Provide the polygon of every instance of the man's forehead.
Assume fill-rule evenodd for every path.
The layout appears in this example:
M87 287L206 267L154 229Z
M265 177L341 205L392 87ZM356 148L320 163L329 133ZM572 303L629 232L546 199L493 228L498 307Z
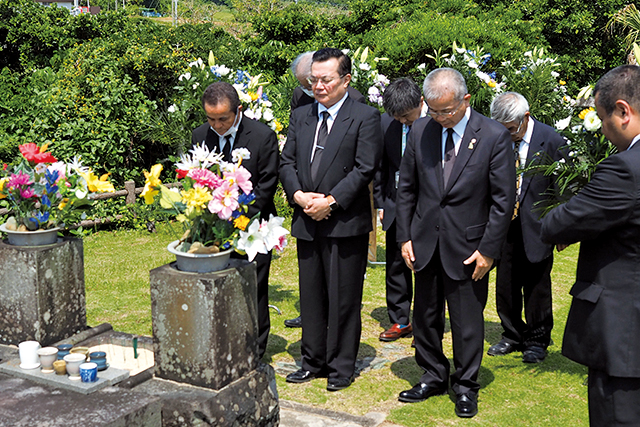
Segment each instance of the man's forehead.
M311 67L312 70L316 69L317 70L328 73L337 72L339 67L339 63L336 58L330 58L329 60L323 61L316 61L312 62Z

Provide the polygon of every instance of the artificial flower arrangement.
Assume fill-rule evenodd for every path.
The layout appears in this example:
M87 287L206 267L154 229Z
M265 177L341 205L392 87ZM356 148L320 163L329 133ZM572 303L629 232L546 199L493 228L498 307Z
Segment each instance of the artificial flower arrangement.
M255 199L250 172L240 164L251 154L245 147L232 150L232 162L223 162L221 153L211 152L204 142L193 147L188 154L183 154L175 165L178 178L182 186L181 190L175 188L171 189L161 183L160 174L163 168L160 164L153 165L150 172L145 171L146 183L141 195L147 204L158 203L162 211L174 215L177 221L183 224L184 233L176 249L183 252L199 254L216 253L232 248L241 253L246 253L250 261L259 253L267 254L272 248L282 252L287 243L286 236L289 232L282 226L283 218L271 216L269 220L260 220L259 215L252 218L247 217L248 207Z
M70 164L59 161L49 152L47 143L40 148L32 142L18 146L22 157L11 167L5 164L0 174L0 205L8 208L13 215L5 224L6 230L17 231L32 231L72 225L86 217L86 212L94 202L88 197L91 192L114 192L114 187L108 180L108 173L99 178L89 168L82 165L77 157Z
M605 137L601 131L601 122L594 108L590 107L581 110L577 116L569 116L555 123L557 130L566 138L566 145L561 147L562 157L558 160L551 159L538 153L536 158L523 171L528 174L541 174L554 177L555 184L553 188L548 189L549 199L537 207L543 216L555 207L567 201L576 194L590 181L597 166L602 160L615 153L616 149ZM580 94L584 94L584 89Z

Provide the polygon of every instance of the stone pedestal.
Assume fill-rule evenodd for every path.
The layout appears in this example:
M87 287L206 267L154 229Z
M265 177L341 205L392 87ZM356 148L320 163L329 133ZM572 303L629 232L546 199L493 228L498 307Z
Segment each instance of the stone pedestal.
M66 338L86 328L86 318L83 244L81 239L66 238L58 240L56 244L38 247L22 247L10 245L0 242L0 344L15 344L27 340L36 340L45 346Z
M258 367L257 352L257 285L255 264L240 260L231 260L229 269L213 273L192 273L179 271L168 264L150 271L154 351L157 377L211 389L218 390L247 375Z

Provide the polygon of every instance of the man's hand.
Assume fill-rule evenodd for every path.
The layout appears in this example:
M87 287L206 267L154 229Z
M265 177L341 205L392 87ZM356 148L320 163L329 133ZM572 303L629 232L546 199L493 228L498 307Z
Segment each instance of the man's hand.
M309 192L303 192L299 190L294 193L293 198L296 204L297 204L304 209L306 209L311 201L312 200L318 198L322 198L326 197L321 193Z
M464 265L468 265L474 262L476 263L476 267L471 278L475 281L481 280L489 271L495 259L482 255L477 249L470 257L463 262Z
M383 209L379 209L378 212L379 220L382 221L383 221L384 215L384 211Z
M320 221L329 218L331 211L329 204L329 200L323 196L322 197L316 198L311 199L304 210L305 213L310 216L313 220Z
M413 265L415 261L415 257L413 249L412 241L410 240L403 243L401 249L401 253L404 260L407 266L415 273Z

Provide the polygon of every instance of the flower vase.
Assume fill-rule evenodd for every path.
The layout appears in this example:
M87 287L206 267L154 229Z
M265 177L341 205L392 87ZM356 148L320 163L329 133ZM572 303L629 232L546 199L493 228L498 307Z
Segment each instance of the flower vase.
M176 268L181 271L203 273L208 273L222 270L227 267L231 253L234 250L232 248L218 253L206 254L194 254L180 251L178 247L181 241L177 240L172 242L167 246L167 250L176 256Z
M0 225L0 230L7 235L9 244L16 246L39 246L55 244L58 240L58 234L59 228L54 228L45 230L25 231L15 231L6 229L6 224Z

